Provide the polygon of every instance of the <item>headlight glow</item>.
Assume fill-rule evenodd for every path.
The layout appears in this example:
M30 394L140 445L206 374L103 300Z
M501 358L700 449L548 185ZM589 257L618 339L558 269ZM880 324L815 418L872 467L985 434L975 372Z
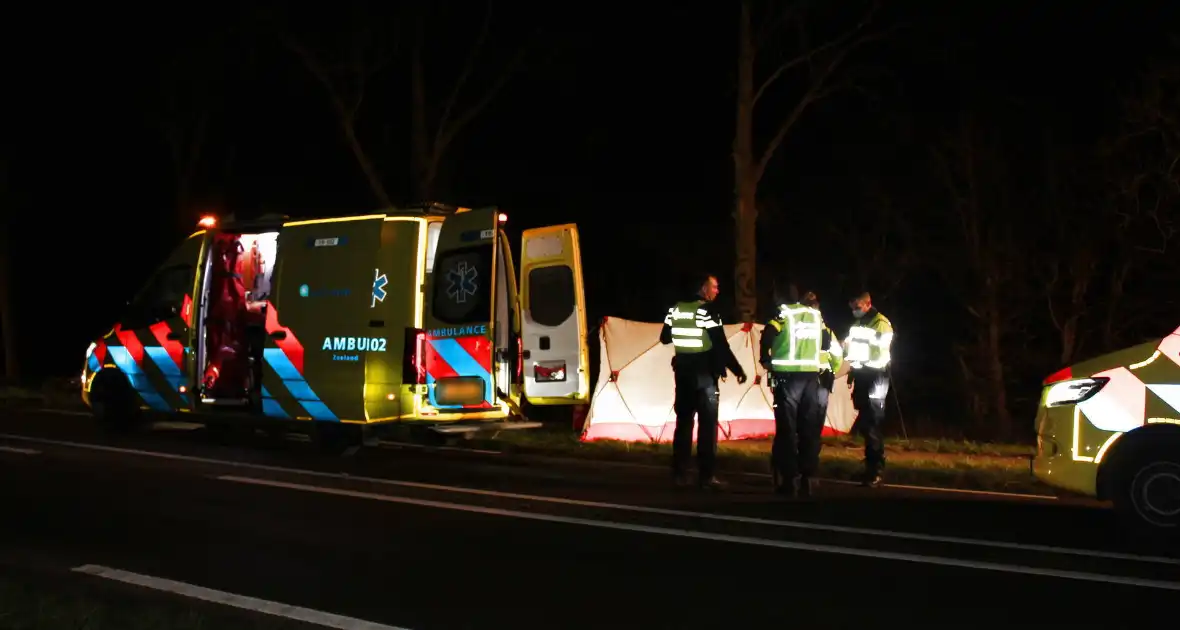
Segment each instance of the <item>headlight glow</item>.
M1053 407L1081 403L1097 394L1109 381L1109 377L1094 377L1061 381L1050 386L1045 394L1045 407Z

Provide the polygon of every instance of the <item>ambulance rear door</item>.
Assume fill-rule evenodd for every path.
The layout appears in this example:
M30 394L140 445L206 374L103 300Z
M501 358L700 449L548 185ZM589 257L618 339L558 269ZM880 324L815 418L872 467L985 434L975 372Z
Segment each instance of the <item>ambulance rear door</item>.
M496 386L493 375L495 286L498 251L496 238L500 215L495 207L478 209L462 210L446 218L438 234L433 266L427 285L428 306L423 320L426 334L425 364L428 399L431 406L444 411L490 411L497 406Z
M576 225L567 224L526 230L522 234L521 273L522 351L525 398L534 405L571 405L584 403L589 397L589 381L586 312L578 233Z

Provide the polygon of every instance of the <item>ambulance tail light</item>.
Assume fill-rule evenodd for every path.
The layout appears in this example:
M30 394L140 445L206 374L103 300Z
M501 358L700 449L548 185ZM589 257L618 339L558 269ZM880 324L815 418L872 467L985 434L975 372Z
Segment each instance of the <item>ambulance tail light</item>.
M1105 377L1095 377L1060 381L1051 385L1045 393L1045 407L1055 407L1082 403L1096 395L1111 380Z
M505 224L508 220L508 215L502 212L497 214L497 220L499 224Z
M407 328L405 335L403 371L403 380L404 384L421 385L426 384L426 368L425 364L426 336L425 331L415 328Z

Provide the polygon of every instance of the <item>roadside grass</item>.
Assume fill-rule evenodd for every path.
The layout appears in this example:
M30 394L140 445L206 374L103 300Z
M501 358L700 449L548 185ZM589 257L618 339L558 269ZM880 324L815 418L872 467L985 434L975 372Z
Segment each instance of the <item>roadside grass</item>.
M1030 476L1028 461L1034 450L1030 446L939 440L894 440L887 440L887 458L886 483L1051 495L1051 491ZM473 439L467 442L472 446L493 448L509 452L655 464L669 464L672 446L668 443L637 443L606 440L583 442L571 431L536 430L504 432L492 439ZM769 473L770 438L722 441L717 449L721 471ZM859 437L825 438L821 456L820 477L847 480L862 468L863 442Z
M254 613L235 614L232 610L205 611L213 605L191 606L180 600L135 596L120 589L89 588L80 584L53 584L48 580L19 580L4 576L0 581L0 628L8 630L291 630L310 627L300 622Z

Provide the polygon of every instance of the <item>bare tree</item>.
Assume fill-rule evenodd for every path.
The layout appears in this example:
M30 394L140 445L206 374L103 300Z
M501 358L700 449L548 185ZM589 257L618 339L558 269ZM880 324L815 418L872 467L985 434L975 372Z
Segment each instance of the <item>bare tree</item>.
M165 61L161 75L159 96L151 120L166 144L174 171L176 220L179 230L189 230L195 225L202 204L209 196L210 163L216 155L210 150L215 144L210 140L227 94L224 86L225 66L223 33L210 33ZM224 169L227 176L234 154L230 150L217 157L224 157Z
M756 0L743 0L740 13L736 125L733 146L736 206L734 213L736 228L735 295L740 318L751 321L757 314L756 260L758 211L758 187L769 163L789 133L808 109L841 87L833 81L849 54L862 45L881 35L866 34L866 28L877 11L877 3L850 30L817 45L811 42L807 32L806 3L796 3L784 8L776 2L767 2L763 18L755 23ZM804 86L780 121L772 138L759 149L755 146L756 108L774 86L797 71L806 71ZM770 45L772 41L784 40L783 33L794 30L798 46L792 54L778 54ZM760 79L756 78L763 64L769 71Z
M488 0L484 20L459 73L446 97L434 108L427 89L425 50L427 22L423 16L419 18L411 59L412 117L412 159L417 198L423 201L429 200L434 196L439 173L447 150L455 139L492 101L521 66L527 48L520 46L503 66L489 73L491 79L483 89L475 92L466 106L461 105L463 91L470 87L480 59L486 52L485 48L491 32L492 18L492 1ZM437 118L431 119L430 111L440 112Z
M970 407L977 427L987 426L995 437L1006 440L1014 434L1006 387L1005 340L1019 325L1019 307L1012 303L1012 297L1022 294L1016 285L1025 274L1018 222L1006 220L1013 214L1012 178L1006 169L1002 145L996 136L968 117L954 135L933 151L950 199L949 211L943 218L941 229L929 229L929 233L950 235L931 248L948 283L959 295L963 309L973 323L967 342L956 347Z
M293 34L289 28L279 27L279 34L285 46L296 55L304 67L322 87L329 99L339 127L350 151L364 175L373 195L382 208L394 207L382 177L360 137L358 124L367 91L376 77L395 61L401 37L395 22L372 19L366 12L353 7L349 22L342 34L343 43L339 43L332 52L316 52Z
M20 378L20 365L17 353L17 328L12 291L11 254L9 236L11 225L11 202L8 192L8 162L6 156L0 156L0 329L3 335L2 339L4 356L5 378L14 380Z
M1058 335L1057 362L1059 366L1070 365L1078 356L1086 341L1086 322L1092 317L1093 288L1100 280L1099 258L1109 227L1102 222L1081 220L1085 216L1102 216L1102 210L1083 206L1081 199L1088 196L1090 186L1074 174L1080 169L1090 166L1086 161L1075 158L1070 160L1054 142L1051 133L1046 132L1045 153L1045 197L1043 213L1039 218L1041 237L1046 246L1041 249L1048 253L1043 266L1035 271L1041 279L1050 323Z
M1110 194L1107 200L1114 215L1110 230L1108 251L1117 262L1110 271L1101 328L1102 344L1110 350L1154 334L1153 322L1168 317L1173 306L1161 301L1155 293L1134 301L1126 288L1132 283L1148 286L1169 286L1180 269L1180 256L1175 252L1180 245L1180 114L1180 42L1175 42L1172 56L1152 63L1142 79L1139 89L1124 100L1124 123L1119 134L1102 148L1102 157L1106 159Z
M525 55L525 46L519 47L506 63L499 67L489 68L487 44L492 30L493 3L489 0L483 22L460 69L443 98L433 98L429 86L447 82L428 79L429 56L427 30L430 25L426 5L410 7L394 18L375 20L367 13L357 12L343 34L345 42L335 54L318 53L297 38L287 29L282 29L282 39L327 93L348 146L365 176L372 192L383 207L393 206L383 178L360 129L360 120L367 93L384 73L408 50L411 106L410 139L414 191L419 200L430 200L437 192L439 175L455 139L493 101L521 65ZM492 77L480 90L476 86L476 78ZM446 37L446 46L454 48L454 38Z

